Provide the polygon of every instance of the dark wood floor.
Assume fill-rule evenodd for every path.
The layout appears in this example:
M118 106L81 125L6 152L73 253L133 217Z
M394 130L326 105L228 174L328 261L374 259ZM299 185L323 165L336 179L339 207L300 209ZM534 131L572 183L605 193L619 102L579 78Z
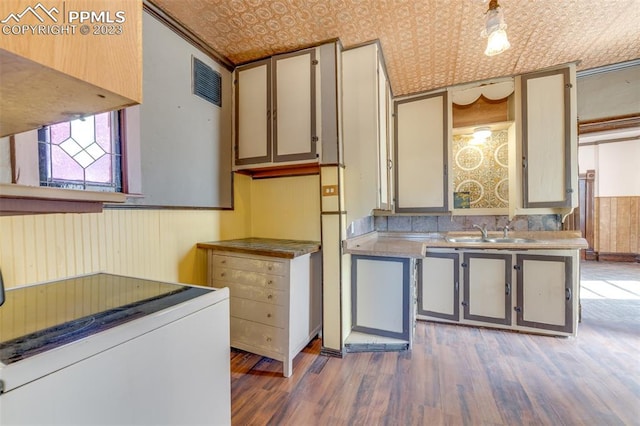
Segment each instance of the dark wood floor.
M640 297L623 300L583 300L582 317L577 338L558 338L422 322L417 324L413 351L406 352L368 353L347 354L342 359L319 356L321 341L316 338L294 361L294 375L287 379L281 376L281 363L232 349L232 423L236 425L376 425L380 424L395 425L640 425ZM640 280L640 264L626 271L634 281ZM597 265L588 278L602 275Z

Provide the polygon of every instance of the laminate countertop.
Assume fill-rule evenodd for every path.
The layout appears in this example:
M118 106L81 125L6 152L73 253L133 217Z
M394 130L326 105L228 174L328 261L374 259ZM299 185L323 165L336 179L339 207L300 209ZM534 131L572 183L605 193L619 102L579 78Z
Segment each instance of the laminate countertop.
M259 238L246 238L242 239L225 240L210 242L202 242L197 244L198 248L220 251L240 253L290 259L307 254L318 252L321 246L320 242L312 241L281 239Z
M480 233L471 231L458 231L442 233L420 233L374 232L342 241L346 253L365 255L421 258L430 249L499 249L516 251L521 250L577 250L589 247L586 241L577 231L513 231L508 234L511 239L525 239L527 242L493 242L487 241L465 242L454 242L449 239L458 238L480 237ZM488 239L503 237L502 232L488 232Z

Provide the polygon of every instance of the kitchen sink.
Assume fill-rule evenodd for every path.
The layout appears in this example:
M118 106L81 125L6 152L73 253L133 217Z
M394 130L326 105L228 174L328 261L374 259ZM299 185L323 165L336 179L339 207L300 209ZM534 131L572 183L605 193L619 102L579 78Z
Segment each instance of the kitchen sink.
M518 244L522 243L523 244L536 242L536 240L529 239L525 238L488 238L483 242L498 243L507 243Z
M447 242L456 243L479 243L488 242L485 240L481 237L447 237L445 238Z
M474 237L463 236L459 237L446 237L445 240L451 243L467 243L471 244L486 243L498 243L521 244L533 243L537 241L535 240L524 238L501 238L503 237L495 238L490 238Z

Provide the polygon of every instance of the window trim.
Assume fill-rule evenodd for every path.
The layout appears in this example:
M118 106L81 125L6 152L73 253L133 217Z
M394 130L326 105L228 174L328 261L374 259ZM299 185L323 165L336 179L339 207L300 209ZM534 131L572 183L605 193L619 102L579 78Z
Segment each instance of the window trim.
M141 197L140 114L140 106L134 106L124 109L121 120L122 192L111 192L91 191L39 186L39 160L37 146L37 130L30 131L15 135L10 137L11 153L11 167L12 183L0 183L0 215L47 213L64 213L97 212L102 211L103 203L125 203L128 197ZM21 144L34 144L35 149L18 152L15 148L17 141Z

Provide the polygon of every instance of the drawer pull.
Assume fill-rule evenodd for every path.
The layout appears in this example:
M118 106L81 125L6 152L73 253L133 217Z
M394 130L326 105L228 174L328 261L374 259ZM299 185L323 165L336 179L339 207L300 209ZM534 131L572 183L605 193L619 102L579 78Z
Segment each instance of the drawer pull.
M267 318L271 318L272 317L271 313L268 313L267 316Z
M273 280L269 280L267 283L268 285L272 285L273 284Z
M273 297L272 293L271 295L270 293L267 297L267 299L271 300Z
M273 266L268 266L268 270L270 271L273 270Z
M226 276L226 272L225 274L224 272L220 274L221 277L225 277Z
M271 342L272 338L271 340L271 337L267 337L266 340L267 342Z
M226 264L226 260L221 260L220 264L221 263L222 264Z

